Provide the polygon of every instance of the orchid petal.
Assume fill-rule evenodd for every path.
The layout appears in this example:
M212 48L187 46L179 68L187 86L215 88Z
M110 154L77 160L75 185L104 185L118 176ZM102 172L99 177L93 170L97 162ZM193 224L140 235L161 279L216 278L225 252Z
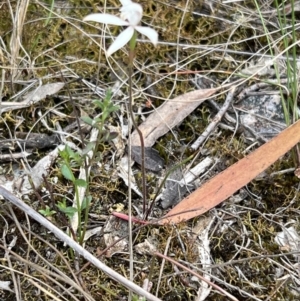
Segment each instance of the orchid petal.
M116 16L109 14L104 14L94 13L96 14L91 14L87 16L82 20L85 21L92 21L105 24L112 25L125 26L129 26L130 24L126 21Z
M139 24L141 20L143 14L143 10L141 5L137 3L131 3L127 5L122 7L120 10L121 14L121 19L126 20L128 21L130 25L135 26Z
M113 43L109 48L107 51L107 56L109 56L121 48L126 44L127 44L132 37L134 33L134 28L130 26L129 27L119 34L115 41Z
M131 4L133 2L130 0L120 0L120 1L123 7L124 6Z
M140 33L144 35L151 41L154 45L155 47L158 41L158 33L153 29L149 27L139 26L135 26L135 30L136 30Z

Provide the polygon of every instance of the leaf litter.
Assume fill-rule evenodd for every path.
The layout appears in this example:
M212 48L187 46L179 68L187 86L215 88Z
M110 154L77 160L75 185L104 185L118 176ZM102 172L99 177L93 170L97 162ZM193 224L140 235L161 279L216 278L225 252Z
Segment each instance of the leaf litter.
M283 193L272 199L272 202L268 201L267 197L269 193L271 195L270 191L265 187L261 191L259 189L255 189L256 186L262 187L260 186L259 181L255 181L255 184L250 183L246 188L262 195L262 200L259 197L255 197L253 195L250 198L249 195L238 202L235 203L235 206L229 202L224 202L210 212L204 215L206 217L212 215L217 217L214 222L214 226L209 233L210 237L209 236L205 243L207 247L207 242L210 246L210 250L206 248L203 249L204 251L199 251L199 253L207 252L207 255L210 254L210 258L212 259L212 264L219 265L219 267L208 268L212 275L221 275L220 278L225 279L231 283L234 283L236 287L230 287L228 282L223 285L229 289L235 291L238 296L240 289L246 288L244 289L243 296L247 296L249 300L266 300L266 298L275 298L276 293L278 298L278 292L281 286L281 294L287 296L287 290L282 290L286 286L283 284L282 287L277 280L281 278L272 279L272 286L275 289L268 291L268 296L265 296L263 290L261 291L258 288L260 287L269 287L265 284L259 286L259 282L264 280L267 283L267 277L264 277L264 275L273 275L274 269L270 267L269 261L264 261L264 259L260 259L258 261L252 260L249 257L249 254L256 254L254 252L259 252L259 254L274 254L270 250L275 250L274 253L280 255L274 246L268 246L266 242L269 240L272 241L278 231L286 231L277 223L277 220L280 220L280 211L287 215L284 216L292 216L291 212L295 210L294 205L297 203L297 198L295 199L294 203L288 204L287 206L285 202L285 198L288 199L287 195L293 192L293 186L287 186L287 187L292 187L290 192ZM78 72L81 74L89 74L89 76L96 73L94 66L97 66L97 60L92 61L93 58L89 58L92 63L93 67L90 66L87 59L83 60L80 57L75 57L81 52L81 47L84 47L82 51L83 53L86 53L87 46L82 43L82 39L78 45L74 39L70 39L71 33L74 34L74 28L70 28L70 23L66 22L64 19L63 24L55 23L56 26L52 26L54 23L50 23L50 26L47 27L47 36L52 35L52 39L46 39L50 41L51 44L53 41L61 41L61 36L67 33L65 41L71 40L73 42L69 46L67 42L65 46L60 46L52 53L48 52L48 49L40 49L42 43L38 43L36 49L32 49L32 56L36 55L37 58L43 57L43 59L36 61L37 64L44 64L44 62L50 62L51 65L51 74L46 74L46 78L42 76L45 76L40 70L37 69L32 72L32 66L28 66L25 64L27 60L23 60L20 62L20 67L23 67L22 72L16 69L17 73L14 72L13 78L15 78L15 74L26 79L26 73L29 72L29 77L34 78L38 77L46 79L45 81L54 81L58 82L61 79L61 76L73 78L76 70L82 70ZM30 129L36 127L36 125L30 124L31 119L37 118L34 112L34 107L40 106L43 109L44 104L47 105L48 101L51 102L51 105L56 106L56 103L51 100L51 97L48 99L47 95L56 94L59 93L60 101L70 98L61 88L55 92L44 89L44 92L36 90L36 83L30 87L33 81L29 80L26 82L29 88L29 89L23 90L24 83L20 85L13 82L12 84L17 89L16 97L10 99L15 102L2 101L2 117L5 118L7 123L13 110L16 116L25 116L25 122L22 124L22 128L29 126L27 125L29 121ZM241 10L235 10L225 16L224 12L231 7L232 3L224 5L222 4L221 7L223 10L218 10L218 7L215 7L215 3L207 3L207 1L201 1L196 7L188 7L189 10L189 18L184 18L182 19L185 22L200 22L207 18L209 19L211 13L214 18L217 15L220 20L223 20L226 27L220 26L220 23L211 25L213 28L222 29L225 31L225 33L218 34L219 39L226 38L226 44L228 42L228 34L226 37L226 30L236 23L240 16L235 14ZM241 58L245 58L239 55L237 58L232 52L230 59L229 56L218 56L217 48L212 51L213 55L209 53L201 53L202 50L197 49L197 65L190 64L184 67L183 69L187 68L191 70L199 70L199 66L201 66L201 70L215 68L217 71L220 66L227 71L235 69ZM179 273L174 272L176 270L168 269L168 266L166 265L164 274L171 275L168 279L168 285L164 286L165 285L163 281L161 289L157 288L160 294L164 294L165 297L164 300L175 300L177 298L186 299L186 295L195 295L195 291L189 290L188 286L180 286L180 280L177 279L181 279ZM172 236L170 254L175 254L177 260L188 259L189 264L195 264L195 267L200 262L209 266L209 261L202 261L202 257L197 255L195 251L195 258L189 258L192 255L186 247L189 247L190 240L184 235L178 240ZM96 206L93 208L99 208L101 213L106 212L105 201L115 202L120 200L119 190L109 184L115 185L113 184L114 181L108 184L106 183L98 182L94 200ZM220 153L228 146L226 139L223 140L222 135L219 135L219 129L216 130L214 127L214 132L205 147L206 149L212 148L212 151L207 153L203 152L203 156L210 156L213 160L220 159L215 157L216 154L219 156L227 156ZM37 189L40 184L43 185L42 178L41 176L43 173L52 179L51 173L55 172L55 159L53 160L49 158L45 160L46 164L44 164L40 171L31 168L31 173L35 173L38 176ZM165 238L170 234L169 226L159 227L156 225L158 231L154 235L158 241L152 241L147 245L150 250L153 244L155 248L160 249L165 245ZM150 146L150 150L153 145L152 143L157 143L158 139L163 139L167 132L164 133L165 129L164 129L165 125L162 126L157 125L158 131L150 125L150 135L146 134L147 142ZM272 71L271 65L267 62L265 65L258 62L258 66L253 68L252 66L245 71L251 76L253 71L256 72L259 76L272 76L268 72ZM68 58L72 58L72 60L66 65L66 70L56 72L56 67L52 67L57 65L57 58L60 55L60 52L68 52ZM197 31L193 33L196 37L187 40L189 44L193 40L197 41L197 47L207 42L205 39L209 39L213 45L214 41L213 33L201 34L200 36L197 36ZM33 27L28 30L28 26L34 25L38 31L43 32L40 29L44 27L35 26L38 24L39 25L38 21L33 23L31 22L24 24L24 37L27 37L22 40L25 44L27 41L32 42L28 33L36 33ZM141 270L138 270L143 272L137 273L137 281L146 276L149 276L152 272L155 273L155 268L147 269L147 264L143 265L136 263L137 270L141 268ZM126 261L126 256L122 257L122 254L119 251L117 256L113 256L112 264L115 264L113 268L118 269L117 266L121 266L121 273L124 273L126 271L126 267L122 265L122 261ZM165 5L163 2L156 6L158 10L157 12L158 15L164 15L168 10L174 10L173 13L174 19L176 15L181 13L180 7L172 7L172 5L165 6L163 10L160 10L160 5ZM171 53L168 57L163 57L162 61L168 62L163 67L172 75L173 69L168 69L170 65L170 60L176 55L168 50L165 52L164 46L160 45L160 52L162 56L164 53ZM176 89L182 84L184 85L176 90L176 94L185 97L185 91L190 90L190 85L187 90L187 86L184 86L185 79L184 76L179 75L178 79L181 79L176 82ZM104 155L103 158L105 162L98 167L102 172L104 167L110 165L112 170L117 168L113 163L115 159L109 156L107 151L103 150ZM285 182L277 179L277 178L263 178L263 181L272 181L266 185L275 191L279 191L279 186L285 187L282 183ZM170 43L176 41L177 37L174 38L173 26L166 26L165 31L161 33L164 40L167 39ZM73 96L75 97L76 101L81 105L87 102L87 108L91 105L88 102L89 97L86 96L86 94L77 95L74 91L76 91L76 89L70 91L74 92ZM32 194L32 189L27 180L24 183L21 182L19 187L23 187L23 190L31 194L29 204L33 206L34 198ZM158 167L154 176L149 172L148 177L162 177L164 172L164 168L169 168L169 165L165 166L163 162L158 164L159 168ZM146 248L147 237L151 237L147 231L141 231L141 237L137 237L136 244L143 243L143 238L145 243L144 247ZM162 82L160 89L163 91L162 95L159 94L163 99L169 99L166 95L169 95L169 91L165 92L165 87L168 86L168 82ZM87 247L93 249L99 247L99 245L92 246L91 243L98 241L97 236L101 236L102 234L94 235L93 239L89 239ZM211 300L223 300L222 296L215 293L214 291L210 291L208 298L211 298ZM251 264L243 266L239 262L235 262L234 265L228 264L236 259L247 259ZM107 281L102 281L102 277L99 282L99 278L93 278L91 273L88 275L88 283L98 283L101 282L106 283ZM97 92L100 83L95 84L96 80L92 79L90 84L94 86L88 91L87 94L91 93L92 90ZM203 182L225 168L211 171L203 178ZM177 135L181 131L178 130L181 126L180 123L184 124L184 122L182 121L177 122L177 125L172 128L172 132ZM185 186L187 181L183 180L184 174L186 172L183 167L183 171L176 181L180 183L180 185L184 183ZM265 153L263 153L259 162L260 165L265 169L266 165L263 164L268 157ZM239 152L234 150L234 147L230 149L233 152L233 155L237 161L242 157ZM106 83L112 72L108 73L105 70L106 67L102 66L103 73ZM154 21L159 28L163 28L163 25L160 22L163 22L163 18L157 18ZM255 22L253 25L251 20L246 24L251 24L256 32L261 32L260 29ZM286 11L286 14L292 13L289 4L282 7L282 10ZM156 208L157 212L155 212L154 217L162 217L163 216L164 211L160 211ZM199 135L200 131L197 129L199 122L194 122L193 125L195 129L195 135ZM9 85L5 83L4 86L5 96L10 94L7 91L10 91ZM32 155L29 158L27 162L32 166L39 162L38 160L31 161ZM206 11L203 17L200 18L195 14L200 12L202 14L202 10L204 5L205 10ZM28 247L28 244L23 245L21 235L19 237L20 245L22 245L24 251ZM70 194L70 189L59 190L60 194ZM194 50L187 48L184 50L188 55L194 55L192 51ZM285 144L286 141L281 140L279 143L282 153L284 153L284 148L281 144ZM282 279L287 279L288 272L281 272L281 276ZM97 294L99 293L99 287L97 287L96 292L93 291L94 286L90 284L91 292ZM256 244L256 239L258 237L262 241L262 245L258 247ZM18 93L22 94L23 100L19 102L14 100L18 99ZM209 66L205 60L202 60L200 56L209 57ZM229 186L234 183L232 176L228 177ZM198 109L197 114L202 113L205 115L205 110L203 108ZM285 244L288 249L289 245L292 246L291 242L288 242L287 238L285 238ZM220 143L219 144L216 143L216 149L214 149L214 139L219 139ZM27 94L31 98L26 98L25 92L31 90L33 94ZM243 245L240 238L244 237L248 244ZM150 255L144 255L145 262L148 263ZM138 181L135 182L137 190L136 191L138 196L139 184ZM17 194L15 185L11 185L12 191ZM51 22L61 22L60 18L55 18ZM118 68L114 62L112 64L113 70L117 70ZM180 38L185 41L184 38L186 32L181 32L182 34ZM266 223L271 214L271 218L273 222L270 223L270 224ZM68 111L67 105L65 108L60 104L59 110L62 110L63 108ZM49 201L47 195L42 195L48 204ZM91 51L91 53L98 53L98 47ZM146 52L148 56L151 56L151 51L148 48ZM251 164L245 165L244 171L248 171L248 168ZM199 289L200 298L204 298L205 292L202 294ZM239 22L239 27L245 29L244 24ZM103 177L111 175L105 172L100 176ZM14 125L12 123L8 123L12 130L14 129ZM71 139L70 136L65 139L69 144ZM214 192L217 187L221 187L217 185L210 190ZM233 66L228 62L236 59ZM280 171L283 167L278 164L276 166ZM231 165L232 161L226 162L225 166ZM155 161L150 161L149 166L154 165ZM162 122L161 117L157 115L158 121ZM297 10L299 7L297 2L294 9ZM62 58L61 63L63 65L63 63L67 57ZM13 62L12 66L19 66L16 62ZM256 138L252 138L252 142L257 143ZM218 229L228 229L220 233ZM124 59L122 57L117 57L120 62ZM191 224L187 223L185 225L189 229ZM38 126L38 130L37 130L38 133L38 130L45 130L43 128ZM185 24L185 30L191 25ZM190 113L187 114L186 119L189 119L189 115L193 115ZM155 70L156 74L162 71L161 70ZM234 246L238 251L229 248ZM80 65L76 65L76 61L80 61ZM248 206L248 208L244 209L239 207ZM234 31L238 36L240 33L238 31ZM122 157L121 152L118 155L120 159ZM15 251L18 251L18 245L15 247ZM18 58L18 55L14 55L15 60ZM151 74L153 70L149 70L148 74ZM153 130L154 136L151 136L151 131ZM194 230L201 237L201 233ZM14 183L9 181L8 182L6 177L6 183ZM69 258L69 261L73 263L72 258ZM259 262L263 262L264 265L259 265ZM153 279L154 286L156 285L155 279ZM234 36L229 35L229 37L235 39ZM282 251L284 252L284 245L282 245ZM197 23L197 28L202 26ZM89 81L89 78L84 79L84 81ZM222 268L222 264L226 265L225 268ZM79 38L76 30L76 38ZM47 55L43 56L43 50ZM205 119L201 119L201 122L205 122ZM140 146L137 139L137 147ZM47 240L49 240L49 234L47 234ZM273 266L276 266L276 263L272 262ZM235 279L248 279L246 280L235 280ZM251 286L247 286L247 283L251 283ZM252 292L250 293L250 296L244 293ZM155 96L156 92L154 88L154 93L152 93ZM259 46L262 41L257 42ZM227 48L229 54L231 49ZM8 67L10 63L5 62ZM297 233L297 228L295 227L295 233ZM119 101L119 98L116 97L116 101ZM215 100L220 101L216 96ZM292 272L290 277L293 280ZM107 293L105 290L103 294L106 295ZM58 116L52 117L54 120ZM16 178L20 177L16 173ZM193 204L191 208L188 209L193 210ZM177 226L178 228L183 227L180 225ZM183 287L182 291L180 291L180 287ZM126 174L123 176L124 179L126 178ZM154 58L147 57L150 60ZM106 89L99 88L102 91ZM244 147L240 145L241 150ZM278 160L278 162L283 162L282 160ZM244 179L246 184L248 180ZM218 254L219 247L221 250ZM34 8L36 4L32 4ZM43 102L47 96L47 100ZM172 100L169 100L167 102L172 102ZM288 212L286 208L290 208ZM152 252L156 249L152 248ZM268 19L271 16L268 14ZM247 27L247 30L252 30ZM3 57L4 61L7 58ZM264 73L263 70L268 70ZM74 146L79 147L74 143ZM169 159L164 156L164 159ZM178 199L173 204L178 202ZM291 265L289 268L292 271ZM9 30L4 32L11 32ZM256 54L260 52L255 51ZM177 64L180 62L173 62ZM71 71L68 73L67 69ZM46 86L53 83L46 84ZM161 149L159 153L162 154ZM45 155L43 152L41 156ZM242 173L240 169L238 172ZM42 231L40 234L44 235ZM109 239L114 240L113 237ZM252 271L251 266L254 267ZM263 90L260 92L265 93ZM26 50L26 44L24 49ZM166 72L163 69L162 72ZM3 113L9 113L5 115ZM54 153L48 153L53 155ZM157 153L154 156L159 155ZM273 160L276 160L275 156ZM148 229L151 227L148 225ZM100 228L94 228L99 230ZM290 235L291 237L297 237ZM126 244L124 250L126 250ZM271 223L272 227L269 226ZM239 40L241 36L238 37ZM178 80L174 78L171 79ZM225 163L222 161L220 163ZM42 13L42 10L39 10ZM58 185L55 188L58 188Z

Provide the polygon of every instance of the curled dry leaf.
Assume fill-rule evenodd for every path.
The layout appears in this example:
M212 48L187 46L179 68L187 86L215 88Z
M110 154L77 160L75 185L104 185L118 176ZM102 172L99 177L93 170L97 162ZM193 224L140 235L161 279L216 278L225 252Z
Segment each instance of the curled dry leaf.
M27 107L40 101L50 95L56 94L57 93L64 87L65 83L61 82L56 82L58 83L53 83L47 84L40 86L27 94L27 95L22 102L2 102L1 107L1 113L6 112L12 110L21 109Z
M104 241L106 247L110 247L109 248L106 253L106 257L110 257L114 254L126 251L128 248L128 240L126 237L128 234L128 222L118 219L114 216L110 216L105 225L103 229L103 233L104 233L103 237ZM124 237L124 239L119 240L121 239L119 238Z
M158 172L162 169L164 165L164 161L159 155L158 151L152 148L146 146L145 151L145 168L148 170L155 171L153 172ZM140 146L132 146L131 151L131 156L134 161L141 165L142 163L142 155L141 153L142 151Z
M135 246L135 249L138 254L146 255L151 254L156 251L157 251L157 246L156 248L155 242L154 244L152 240L151 242L151 238L149 239L145 239L144 242L140 243Z
M165 209L170 207L176 204L181 200L180 196L182 196L190 189L195 190L195 183L193 183L198 176L203 173L213 164L214 160L209 157L207 157L189 171L183 176L180 167L170 174L170 175L167 179L165 184L165 188L162 192L162 194L158 196L157 200L161 199L161 206Z
M117 168L118 174L123 180L128 187L129 182L128 181L129 170L128 169L128 157L126 154L119 162ZM142 197L142 194L140 190L139 189L132 171L130 173L131 189L138 195Z
M0 289L2 290L6 290L14 293L14 292L10 287L11 281L0 281Z
M33 168L24 175L24 177L19 177L14 180L13 181L13 187L17 188L18 191L23 195L30 194L33 190L33 185L37 190L43 182L44 181L43 176L47 176L49 172L50 167L52 166L56 159L59 153L65 146L63 145L59 145L52 151L44 157L37 162ZM6 188L8 188L7 185Z
M171 100L167 101L153 112L139 127L143 135L145 147L152 147L155 143L157 139L167 133L171 129L178 124L193 111L203 102L209 97L215 93L219 88L213 88L211 89L206 89L193 91L177 97ZM132 146L140 146L140 139L136 130L132 134Z
M194 244L198 251L199 257L199 261L202 265L205 272L203 276L207 281L201 281L200 284L195 301L203 301L207 298L211 291L212 287L208 283L211 279L211 274L212 270L210 266L211 264L211 258L209 234L212 226L216 218L211 216L202 216L197 222L192 231L193 235ZM199 281L198 277L194 277L194 280Z
M28 94L24 100L25 103L35 103L45 98L50 95L53 95L57 93L64 87L65 83L63 82L59 82L55 83L51 83L40 86L36 89L29 93Z
M283 227L283 231L278 233L277 234L274 240L276 244L280 246L282 251L283 250L290 252L297 252L299 249L300 241L300 237L293 225L289 228ZM298 258L298 254L294 254L294 258Z
M300 120L280 133L279 135L260 147L252 153L231 166L185 198L166 215L160 222L160 224L170 223L168 222L176 223L188 220L202 214L225 200L238 190L247 184L287 152L300 141Z
M95 235L101 235L102 227L100 226L98 227L94 227L96 228L89 229L85 232L84 241L85 242L90 238Z

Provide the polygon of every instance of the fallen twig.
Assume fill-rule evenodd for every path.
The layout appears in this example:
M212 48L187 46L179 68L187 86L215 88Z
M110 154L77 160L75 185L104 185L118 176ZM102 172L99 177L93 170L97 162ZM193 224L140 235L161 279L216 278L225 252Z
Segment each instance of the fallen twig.
M223 116L226 112L232 101L236 87L234 87L236 86L232 87L228 93L227 97L221 109L220 110L213 119L211 123L208 125L206 129L201 135L191 146L192 149L195 150L199 148L200 146L207 138L213 131L221 120Z

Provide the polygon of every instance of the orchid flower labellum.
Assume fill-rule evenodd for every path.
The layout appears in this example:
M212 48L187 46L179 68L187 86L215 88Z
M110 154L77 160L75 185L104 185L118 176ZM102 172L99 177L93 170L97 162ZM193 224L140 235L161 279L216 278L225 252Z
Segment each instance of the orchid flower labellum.
M141 20L143 14L143 10L141 5L130 0L119 0L122 4L120 17L109 14L102 13L104 14L97 13L86 16L83 20L86 21L93 21L101 23L108 25L127 26L127 28L122 32L119 35L108 49L107 52L107 56L109 56L121 48L128 43L133 36L135 31L136 31L144 35L156 46L158 40L158 36L157 32L153 29L149 27L141 26L139 24Z

